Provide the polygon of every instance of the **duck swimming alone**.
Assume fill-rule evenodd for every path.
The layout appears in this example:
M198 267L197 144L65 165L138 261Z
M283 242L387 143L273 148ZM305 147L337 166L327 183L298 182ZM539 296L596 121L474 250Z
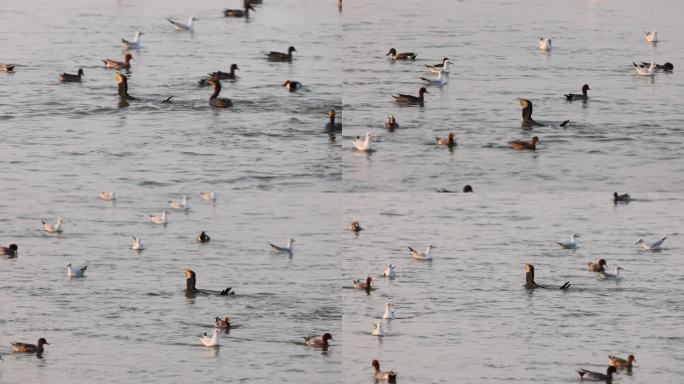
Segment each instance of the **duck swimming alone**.
M653 43L658 41L657 30L653 30L649 32L644 31L644 32L646 35L645 39L647 42L651 42Z
M196 273L191 270L185 270L186 286L186 293L189 294L199 294L197 293L208 294L220 295L222 296L235 294L233 290L232 292L232 287L229 287L224 290L220 291L209 290L205 289L200 289L196 288Z
M231 100L227 98L219 98L218 96L221 91L221 83L219 79L215 78L210 80L209 79L209 83L213 88L213 92L209 99L209 103L212 107L221 108L227 108L232 107L233 104Z
M206 231L202 231L198 236L196 240L197 242L202 243L206 243L210 241L212 239L204 232Z
M572 234L569 241L557 242L556 243L565 249L575 249L577 248L577 244L576 239L582 237L578 234Z
M50 223L44 222L46 221L41 221L43 226L43 230L46 232L51 233L61 233L62 231L61 227L64 222L62 218L60 217L59 217L54 225Z
M110 59L105 59L101 60L105 63L105 68L116 69L122 69L129 70L131 66L129 61L133 60L133 58L132 54L128 53L126 53L124 57L124 61L122 62L117 61Z
M286 54L281 52L271 51L267 53L266 52L267 59L268 61L277 62L291 62L292 60L292 52L296 52L296 51L295 47L291 46L288 49L288 53Z
M599 372L596 372L583 369L577 370L577 372L580 376L582 380L599 381L604 381L608 383L612 382L613 375L616 371L616 367L610 366L607 368L606 375Z
M358 221L353 221L350 225L350 230L357 233L364 229L360 226L360 222Z
M623 194L619 194L616 192L614 192L613 197L613 202L616 203L623 202L625 203L630 201L632 199L631 198L630 194L627 193Z
M523 98L519 98L519 104L522 111L522 120L523 118L522 127L527 128L534 126L544 126L544 124L539 123L532 119L532 115L533 109L533 105L531 101Z
M433 73L438 74L442 72L447 73L449 72L449 59L445 57L442 62L438 64L432 65L425 64L427 71Z
M99 192L98 195L99 199L103 200L104 201L112 201L116 200L116 193L112 191L108 191L110 192Z
M388 263L383 273L383 277L385 277L390 279L394 279L396 276L395 267L393 264L389 263Z
M251 5L250 0L244 0L243 3L243 9L225 9L224 12L224 16L227 17L245 18L249 18L249 10L256 11Z
M667 238L667 236L666 236L659 240L645 241L641 238L636 241L634 245L640 245L643 250L653 251L657 251L661 249L664 242Z
M288 241L287 245L283 247L278 246L269 242L267 243L271 246L271 250L274 252L281 253L285 253L292 254L293 252L293 247L294 239L290 238Z
M67 263L66 267L67 271L67 275L69 278L74 277L83 277L87 268L87 266L88 265L84 266L73 267L71 263Z
M327 349L329 345L328 340L334 340L331 334L329 333L325 333L321 336L320 340L319 338L309 337L304 337L305 343L306 345L311 347L318 348Z
M391 48L387 54L386 53L386 57L391 55L392 60L413 60L415 59L417 55L416 54L411 52L397 53L396 49L395 48Z
M473 193L474 191L471 185L465 185L463 188L462 192L465 193Z
M412 95L402 94L391 95L398 103L403 104L418 104L423 107L424 101L424 94L429 93L425 87L421 87L419 90L419 96L417 97Z
M524 141L518 140L516 140L509 142L510 147L517 150L530 150L535 151L536 149L536 144L540 143L540 139L536 136L535 135L529 143Z
M333 109L328 112L329 122L325 125L326 130L340 132L338 131L342 131L342 123L338 122L335 121L336 117L336 113Z
M81 77L85 75L83 71L80 67L76 75L67 73L64 73L60 75L60 80L63 82L81 82Z
M385 122L384 127L385 128L391 131L397 128L399 128L399 125L393 115L388 115L387 121Z
M551 38L539 38L538 45L539 49L542 50L546 51L550 51L552 47L551 42Z
M190 16L187 24L185 23L180 22L172 20L173 19L167 18L167 19L174 27L176 31L188 31L193 32L194 30L194 21L198 21L198 19L197 19L192 16Z
M204 335L200 337L200 340L203 345L207 347L215 347L220 346L219 331L218 329L214 329L212 337L209 337L205 332Z
M382 322L381 320L374 322L373 324L372 335L375 336L385 336L385 334Z
M593 272L604 272L606 267L606 260L604 259L599 259L596 263L590 262L587 263L587 267L588 271Z
M396 383L397 374L392 370L384 372L380 370L380 365L378 360L373 360L371 365L374 369L374 377L376 381L388 381L388 383Z
M303 85L300 82L296 81L286 80L282 85L288 89L290 91L288 92L293 92L297 90L297 89L301 89Z
M45 338L39 338L36 345L27 343L15 342L12 343L13 351L19 353L36 353L38 357L41 357L44 351L44 345L50 345Z
M445 71L442 71L438 72L438 77L433 79L423 77L419 78L424 81L426 85L441 86L446 85L448 82L448 73L444 72Z
M167 216L167 211L163 208L160 215L156 216L151 214L149 214L149 219L152 223L165 225L168 223Z
M354 288L357 289L361 289L366 290L367 293L370 293L371 289L372 277L368 275L364 282L362 279L360 279L353 281Z
M633 362L636 362L634 354L630 354L627 358L628 359L624 359L614 356L608 356L610 366L620 369L631 369L633 365Z
M437 248L431 244L426 247L427 248L425 252L416 251L416 250L409 246L408 248L410 251L411 256L415 259L422 260L432 260L432 249L433 249Z
M116 73L115 77L117 84L118 93L120 100L139 100L139 99L128 94L128 82L127 84L128 77L120 73Z
M651 63L648 67L644 67L637 64L633 62L633 65L635 69L637 74L641 76L655 76L656 70L656 65L655 63Z
M567 94L564 95L568 101L579 100L588 100L587 90L591 90L588 84L584 84L581 89L582 90L582 94L575 94L571 93Z
M131 247L132 250L135 250L140 251L144 249L144 246L140 237L138 237L132 236L133 241Z
M361 140L361 138L357 136L357 138L352 140L352 144L353 144L357 151L365 152L370 151L371 147L370 143L371 133L367 132L364 140Z
M215 322L215 328L221 329L225 329L227 330L231 328L231 324L230 317L226 316L225 319L221 319L217 316L216 315Z
M0 71L11 72L14 70L15 65L13 64L4 64L0 63Z
M141 47L140 42L140 37L145 33L138 31L135 34L134 38L131 42L127 40L122 38L121 40L124 45L127 49L138 49Z
M456 146L455 138L455 134L452 132L450 132L447 138L444 138L436 137L436 145L445 145L451 148L452 147Z
M393 310L390 302L388 302L385 304L385 308L384 313L382 318L385 319L391 320L396 319L396 315L394 310Z
M15 244L10 244L10 245L6 247L4 246L0 247L0 255L9 256L9 258L13 258L17 257L18 253L18 246Z
M526 281L525 288L530 289L542 288L543 289L556 289L560 288L562 290L566 290L571 286L570 282L566 282L560 287L555 286L541 285L537 284L534 280L534 269L533 265L529 264L525 264Z

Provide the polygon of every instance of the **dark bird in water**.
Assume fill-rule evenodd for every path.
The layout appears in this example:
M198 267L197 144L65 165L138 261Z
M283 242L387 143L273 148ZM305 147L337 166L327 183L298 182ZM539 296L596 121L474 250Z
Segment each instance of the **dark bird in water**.
M228 330L231 328L231 324L230 317L226 316L225 319L221 319L217 316L216 315L215 322L215 328L224 329Z
M209 84L213 87L213 92L209 99L209 104L214 107L221 108L227 108L233 105L231 100L227 98L219 98L218 96L221 91L221 81L217 78L209 80Z
M628 202L632 199L631 198L630 194L627 193L623 194L619 194L616 192L614 192L613 195L613 202L615 203L624 202Z
M544 285L537 284L534 280L534 267L530 264L525 264L526 280L525 288L530 289L542 288L545 289L557 289L566 290L571 286L570 282L565 282L561 287Z
M658 70L662 70L668 72L674 71L673 70L673 64L669 62L666 62L666 63L662 65L658 64L655 64L655 68ZM644 68L648 68L651 64L651 63L642 62L642 64L638 67Z
M387 54L386 53L386 57L391 55L392 60L413 60L418 56L414 53L410 52L397 53L396 49L395 48L391 48Z
M463 189L463 193L472 193L474 192L472 186L470 185L465 185Z
M419 90L419 96L416 96L404 94L400 94L392 95L396 102L403 104L418 104L422 106L424 103L424 94L429 93L425 87L421 87Z
M577 370L577 372L580 376L582 380L601 381L605 381L607 384L612 382L613 375L617 370L614 366L609 366L605 374L598 372L591 371L583 369Z
M105 59L101 60L105 63L105 68L118 69L122 69L129 70L131 66L129 61L133 60L133 56L129 53L125 53L127 54L124 57L124 61L122 62L117 61L110 59Z
M451 148L455 146L456 146L455 138L455 134L452 132L450 132L447 138L444 138L436 137L436 145L445 145Z
M36 353L38 357L41 357L44 351L44 345L50 345L45 338L40 338L35 345L26 343L14 342L12 344L14 352L23 353L32 353L30 354Z
M385 122L384 127L389 130L391 131L397 128L399 128L399 125L393 115L388 115L387 121Z
M85 75L84 74L83 70L79 68L77 73L76 75L72 74L64 73L60 75L60 78L62 82L81 82L81 77Z
M381 381L385 380L389 383L396 383L397 374L392 370L384 372L380 370L380 365L378 360L372 360L372 366L374 369L374 377L376 381Z
M216 78L220 80L236 80L237 78L235 71L240 69L237 64L232 64L230 68L230 72L219 71L208 74L208 77L200 80L198 84L201 86L205 86L209 85L209 80Z
M13 258L17 257L18 253L18 246L15 244L11 244L7 247L3 247L5 246L0 247L0 255L10 256L9 257L9 258Z
M536 150L536 146L540 141L538 137L536 136L535 135L529 143L524 141L518 140L516 140L509 142L510 147L517 150L530 150L534 151Z
M211 239L203 230L197 238L197 242L204 243L206 243L210 241Z
M359 232L364 229L360 226L360 222L358 221L353 221L350 226L350 230L353 232Z
M522 120L523 118L522 126L525 128L529 128L533 126L544 126L544 124L539 123L533 120L532 117L533 107L532 102L528 100L523 98L519 98L519 103L522 110Z
M312 347L317 348L327 349L329 345L328 340L333 340L332 334L328 333L324 333L320 339L318 338L308 337L304 337L305 343L307 345Z
M328 112L329 122L325 125L326 130L330 131L334 131L337 132L342 131L342 123L340 122L336 122L336 113L333 109Z
M118 93L121 100L140 100L137 98L129 95L128 92L128 81L127 83L128 78L124 75L120 73L116 73L115 77L117 82L118 88Z
M266 52L267 59L268 61L277 62L288 62L292 61L292 52L296 52L296 51L295 47L291 46L288 49L288 53L286 54L281 52L271 51L267 53Z
M302 88L302 84L300 82L296 81L286 80L283 84L283 86L287 88L290 91L288 92L293 92L297 90Z
M580 94L571 93L567 94L564 95L568 101L579 100L588 100L587 90L591 90L591 89L588 84L584 84L581 89L582 93Z
M243 9L228 9L224 10L224 16L226 17L249 18L249 10L256 11L251 5L250 0L244 0L243 5Z
M353 282L354 286L354 288L358 289L362 289L366 291L368 293L370 293L371 289L372 278L373 277L369 276L365 279L365 282L361 279L356 280Z
M606 264L606 260L604 259L600 259L596 262L598 263L588 262L587 265L587 269L592 272L605 272Z
M194 271L190 270L185 270L186 286L186 294L194 295L195 294L202 294L227 295L231 295L235 293L232 291L232 287L229 287L224 290L220 291L209 290L205 289L200 289L196 288L196 275Z

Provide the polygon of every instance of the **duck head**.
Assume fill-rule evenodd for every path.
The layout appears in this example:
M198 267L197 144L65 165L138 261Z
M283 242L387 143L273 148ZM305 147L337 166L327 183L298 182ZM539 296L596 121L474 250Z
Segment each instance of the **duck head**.
M632 354L630 354L627 358L628 364L630 364L634 362L636 362L635 356Z
M326 342L329 340L334 340L331 334L330 333L326 333L322 335L322 339L325 343Z
M602 267L605 267L607 264L605 259L601 259L599 260L598 261L598 265Z
M128 53L127 53L124 58L125 62L127 63L131 60L133 60L133 58L132 54Z
M582 91L583 95L587 96L587 91L591 89L588 84L584 84L582 87Z
M292 52L296 52L296 50L294 46L290 46L288 49L288 54L292 55L291 54Z
M77 73L79 76L84 76L84 72L80 67Z
M421 87L419 90L419 94L421 98L422 96L426 93L430 94L429 93L425 87Z
M539 138L536 136L534 136L532 140L532 144L536 145L537 144L540 142ZM576 236L579 237L579 235ZM575 236L574 234L573 237Z
M50 345L46 340L45 338L40 338L37 343L38 346L40 347L44 345Z
M397 54L397 50L396 52L395 48L391 48L387 54L385 55L388 56L390 55L395 56Z

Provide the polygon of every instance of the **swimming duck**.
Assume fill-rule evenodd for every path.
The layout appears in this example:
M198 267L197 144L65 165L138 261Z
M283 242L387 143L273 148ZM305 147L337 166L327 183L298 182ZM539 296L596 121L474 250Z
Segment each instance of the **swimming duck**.
M567 249L576 249L577 245L576 238L582 237L578 234L572 234L569 241L557 242L555 243L559 244L562 248Z
M11 244L7 247L4 246L0 247L0 255L3 255L8 256L11 258L17 257L18 253L18 246L15 244Z
M71 263L67 263L66 267L67 269L67 276L71 278L72 277L83 277L85 272L87 268L87 266L88 265L84 266L73 267Z
M588 271L595 272L604 272L605 270L606 264L606 260L604 259L600 259L596 262L598 263L589 262L587 263L587 267Z
M614 280L619 281L617 280L622 280L622 277L620 275L620 271L624 268L617 266L614 269L614 273L609 273L604 271L600 272L599 273L598 277L601 279L606 280Z
M525 288L530 289L542 288L545 289L555 289L559 288L562 290L568 289L571 285L570 282L565 282L562 286L558 287L554 286L542 285L537 284L534 280L534 269L533 265L529 264L525 264L526 281Z
M538 137L536 136L535 135L529 143L524 141L518 140L516 140L509 142L510 147L517 150L530 150L534 151L536 150L536 146L540 141Z
M214 329L212 337L209 337L205 332L203 336L200 337L201 342L204 346L209 347L213 347L220 346L220 340L218 336L219 332L219 330L218 329Z
M210 85L209 80L216 78L220 80L233 80L237 79L237 75L235 73L236 70L240 70L237 64L232 64L230 68L230 72L217 71L209 74L207 78L202 79L197 83L201 86L205 86Z
M327 349L329 345L328 340L334 340L331 334L329 333L325 333L321 336L320 340L319 338L309 337L304 337L305 343L307 345L311 347L318 348Z
M139 100L139 99L128 94L128 89L127 76L120 73L116 73L115 78L117 82L117 87L120 100Z
M646 35L645 40L648 42L656 42L658 41L657 30L653 30L649 32L644 31L644 32Z
M201 195L202 200L207 201L214 201L216 200L216 196L215 192L211 191L213 192L200 192L200 197Z
M168 200L169 206L172 209L181 210L185 210L189 209L188 199L189 201L190 197L188 196L182 196L181 200L180 201L172 200Z
M166 225L168 222L167 217L167 213L166 209L163 209L160 215L156 216L151 214L149 214L149 219L152 223L157 224L161 224Z
M437 74L442 72L447 73L449 72L449 59L445 57L442 62L438 64L432 65L425 64L426 67L429 72Z
M202 231L198 236L196 240L200 243L206 243L210 241L211 240L209 236L204 232L206 231Z
M140 47L140 36L145 33L138 31L135 34L134 38L131 42L127 40L122 38L121 40L127 49L139 49Z
M0 71L12 72L14 69L15 65L11 64L4 64L0 63Z
M255 11L255 10L251 5L250 0L244 0L243 3L243 9L225 9L224 12L224 16L227 17L249 18L249 12L250 10Z
M457 145L455 141L455 134L452 132L450 132L447 138L444 138L436 137L436 145L447 145L448 147L452 147Z
M373 327L372 334L374 336L385 336L384 327L383 329L382 321L380 320L373 323Z
M655 63L651 63L648 67L643 67L633 62L633 64L637 74L643 76L654 76L656 72L656 65Z
M357 289L362 289L366 290L367 293L369 293L371 289L372 277L368 275L364 282L362 279L360 279L353 281L354 288Z
M624 359L614 356L608 356L609 361L609 365L619 369L623 369L625 368L629 369L633 367L633 362L636 362L634 354L630 354L627 358L628 359Z
M472 186L470 185L465 185L463 188L462 192L465 193L472 193L474 192Z
M232 292L232 287L229 287L224 290L220 291L209 290L205 289L200 289L196 288L196 273L191 270L185 270L186 286L186 294L195 294L199 293L206 294L215 294L223 296L235 294L233 290Z
M363 141L358 135L357 138L352 140L352 143L356 149L356 150L361 151L370 151L371 148L370 143L371 133L367 132L365 136L365 139Z
M113 201L117 199L115 192L99 192L98 195L99 198L104 201Z
M81 77L85 75L83 71L80 67L76 75L67 73L60 74L60 78L62 82L81 82Z
M24 353L36 353L39 357L43 355L44 349L44 345L50 345L45 338L39 338L36 345L27 343L15 342L11 343L13 347L13 352Z
M571 93L567 94L564 95L568 101L579 100L586 100L588 99L587 90L591 90L588 84L584 84L581 89L582 90L582 94L575 94Z
M208 81L211 86L212 86L214 90L212 94L209 99L209 104L214 107L221 108L227 108L233 105L231 100L227 98L219 98L218 96L221 91L221 83L219 79L215 78Z
M604 381L608 383L612 382L613 373L616 373L616 368L610 365L607 370L606 374L601 374L603 373L590 371L583 369L577 370L577 372L580 376L582 380L599 381Z
M388 115L388 118L384 125L385 128L390 130L391 131L397 128L399 128L399 125L396 121L393 115Z
M410 251L411 256L415 259L424 260L432 260L432 249L436 248L436 247L430 244L427 248L425 252L421 252L417 251L411 247L409 246L408 248Z
M440 71L439 73L438 71L438 77L433 79L423 77L419 78L424 81L427 85L440 86L446 85L448 82L448 73L442 72L444 71Z
M413 60L418 56L414 53L411 52L397 53L396 49L392 47L386 55L387 56L391 55L392 60Z
M57 218L57 220L55 224L48 223L44 221L41 221L43 226L43 230L46 232L51 233L61 233L62 231L61 227L64 222L62 218L60 217L61 218Z
M390 301L385 304L385 311L384 309L383 319L387 319L391 320L396 319L395 311L392 309Z
M655 64L657 70L662 70L668 72L674 71L673 70L673 64L669 62L666 62L666 63L662 65L658 64ZM641 62L643 63L639 66L643 68L649 67L652 63Z
M329 121L325 126L326 130L333 131L342 131L342 123L338 122L335 121L336 116L336 112L334 110L330 110L328 113Z
M176 31L188 31L193 32L194 30L194 21L198 21L199 20L195 18L191 16L190 16L187 24L185 23L180 22L172 20L173 19L167 18L167 19L174 27Z
M105 59L101 60L105 63L105 68L118 69L122 69L129 70L131 66L129 61L133 60L133 58L132 54L128 53L126 53L124 57L124 61L122 62L117 61L110 59Z
M293 92L297 90L298 89L302 88L302 84L300 82L296 81L286 80L282 85L288 89L290 91L288 92Z
M360 226L360 225L359 221L353 221L350 225L350 230L353 232L359 232L364 229Z
M616 192L614 192L613 197L613 202L615 203L624 202L628 202L631 200L631 196L627 193L623 194L619 194Z
M294 239L290 238L286 246L282 247L275 245L269 242L268 243L271 247L273 252L283 253L287 253L292 254L293 252L293 247Z
M231 328L231 324L230 317L226 316L225 319L221 319L217 316L215 319L215 328L223 329L227 330Z
M393 264L389 263L388 263L383 273L383 276L390 279L394 279L396 276L395 267Z
M288 49L288 53L286 54L281 52L271 51L267 53L266 52L267 59L268 61L277 62L288 62L292 61L292 52L296 52L296 51L295 47L291 46Z
M551 38L539 38L538 45L539 49L541 50L550 51L552 47L551 42Z
M144 249L144 246L142 241L140 237L138 237L132 236L133 241L131 247L132 250L137 250L139 251Z
M539 123L532 119L532 115L533 109L533 105L531 101L523 98L519 98L519 104L522 111L522 116L523 120L522 125L523 127L528 128L534 126L544 126L544 124Z
M380 365L378 360L372 360L372 364L371 364L374 369L374 376L375 380L380 381L387 381L390 383L396 383L397 374L392 370L384 372L380 370Z
M641 245L642 249L645 250L656 251L661 249L663 243L667 238L667 236L666 236L659 240L645 241L641 238L636 241L634 245Z
M391 95L397 102L403 104L418 104L422 106L424 103L424 94L429 93L425 87L421 87L419 90L419 95L418 97L411 95L401 94Z

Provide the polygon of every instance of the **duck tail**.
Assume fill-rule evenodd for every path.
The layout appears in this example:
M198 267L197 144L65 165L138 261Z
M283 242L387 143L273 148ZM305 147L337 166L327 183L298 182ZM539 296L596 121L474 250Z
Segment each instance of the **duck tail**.
M565 127L570 121L571 120L567 120L563 121L560 125L560 127Z
M421 80L428 82L430 82L430 79L424 77L420 77Z
M634 67L639 67L639 65L637 65L634 61L633 64Z
M564 95L568 101L572 101L573 97L572 94L566 94Z
M667 236L666 236L662 238L661 241L663 241L667 239Z
M569 281L567 282L565 282L560 288L561 290L565 290L569 288L571 285Z
M231 295L235 293L231 291L232 289L232 287L229 287L219 293L222 295L227 295L231 294Z
M412 252L415 252L415 250L411 247L409 245L408 249Z

